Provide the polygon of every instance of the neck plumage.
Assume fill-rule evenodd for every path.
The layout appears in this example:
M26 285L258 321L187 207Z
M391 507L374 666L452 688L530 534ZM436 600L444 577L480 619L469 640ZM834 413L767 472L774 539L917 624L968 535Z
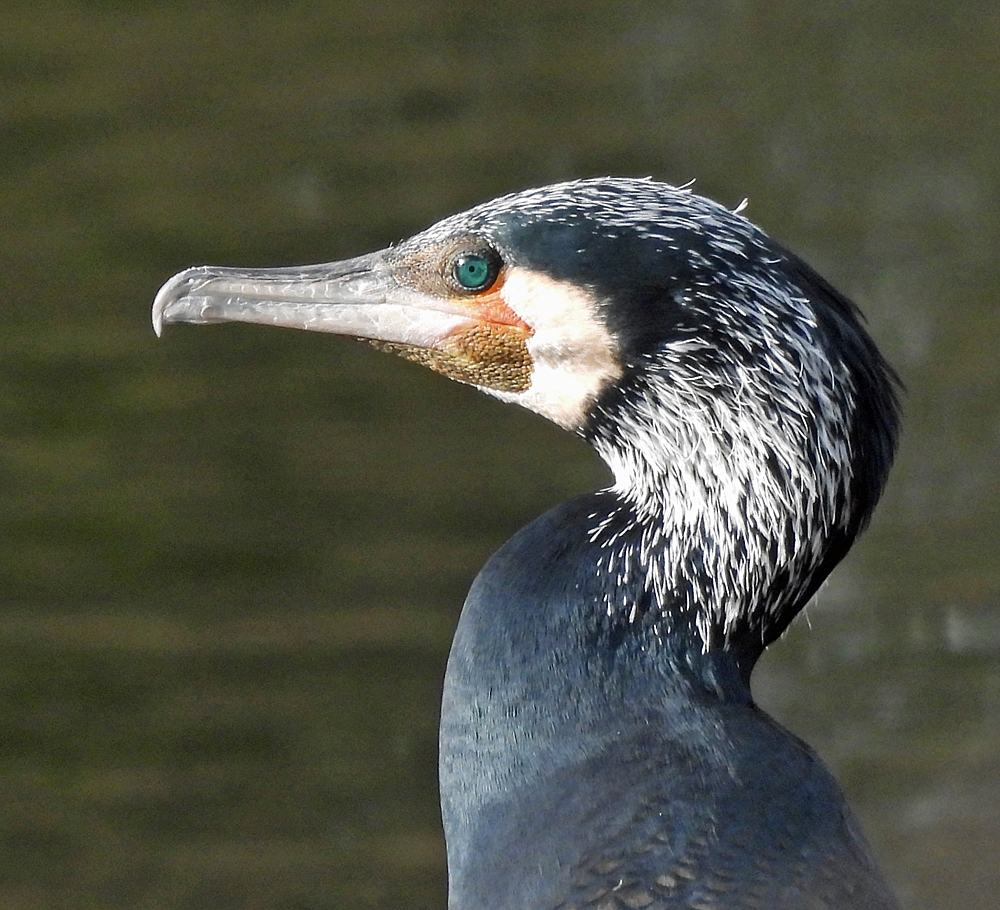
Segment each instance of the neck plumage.
M817 421L809 401L796 408L789 400L776 407L774 390L763 383L731 376L723 390L677 368L650 370L599 407L585 435L610 466L616 479L613 489L626 505L595 522L590 535L604 554L598 570L630 581L621 589L612 587L608 609L635 613L637 600L623 601L636 587L648 593L640 600L658 607L664 632L693 622L704 650L738 647L742 640L755 642L758 651L777 637L846 550L857 529L850 516L851 452L848 428L831 417L846 410L841 404L827 409L829 419Z
M621 523L622 533L614 543L618 552L641 549L633 507L618 494L609 490L567 501L514 536L486 565L470 591L455 636L446 677L441 720L441 794L454 906L461 906L462 885L480 856L498 852L482 848L484 839L500 838L505 826L522 831L524 809L556 774L604 753L631 730L670 731L680 739L691 739L689 713L704 702L749 704L748 667L741 667L735 654L723 649L705 650L694 623L663 624L664 607L639 576L630 579L601 567L619 565L606 538Z
M669 382L658 373L600 403L584 435L613 468L615 487L566 502L521 531L487 563L469 593L456 634L446 676L441 725L441 792L454 908L479 907L466 888L483 879L477 859L488 855L502 868L531 862L531 856L503 859L523 843L542 853L549 849L544 827L532 829L535 804L563 792L557 782L566 775L565 799L577 807L581 818L564 820L564 829L584 823L590 810L572 769L591 768L584 778L612 793L616 775L637 753L650 757L653 778L662 779L658 755L682 756L666 763L668 779L677 766L711 768L727 751L719 712L750 711L749 677L755 661L841 554L830 548L831 532L839 524L848 469L830 459L846 459L846 446L809 430L806 416L780 417L763 397L748 391L737 407L710 394L682 394L702 388L693 380L686 388L674 371ZM645 745L611 762L606 756L641 739ZM683 799L701 784L677 779Z

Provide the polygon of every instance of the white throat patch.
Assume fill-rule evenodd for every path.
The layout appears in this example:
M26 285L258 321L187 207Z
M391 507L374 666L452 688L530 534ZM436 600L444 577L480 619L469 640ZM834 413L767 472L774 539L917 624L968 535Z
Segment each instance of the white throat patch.
M514 393L486 391L504 400L514 402L540 414L567 430L578 432L602 389L620 379L622 371L617 354L617 344L601 317L597 298L588 290L525 268L513 267L507 271L501 293L506 305L534 330L527 344L533 365L531 386L525 391Z

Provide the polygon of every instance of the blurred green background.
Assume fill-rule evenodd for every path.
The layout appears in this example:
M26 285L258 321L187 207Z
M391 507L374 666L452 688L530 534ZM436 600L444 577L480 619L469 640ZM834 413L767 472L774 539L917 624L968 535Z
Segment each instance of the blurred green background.
M1000 888L1000 480L1000 272L1000 9L992 2L546 2L92 2L8 0L0 22L0 907L27 908L441 910L446 895L435 778L438 693L452 630L468 585L492 549L552 503L605 482L605 469L577 442L539 419L343 339L250 327L174 328L158 343L148 326L151 297L168 275L190 264L275 265L331 260L380 247L461 208L510 190L571 177L618 173L686 182L731 207L748 195L750 216L858 300L909 389L900 461L872 529L754 676L759 701L818 749L841 780L906 908L995 908Z

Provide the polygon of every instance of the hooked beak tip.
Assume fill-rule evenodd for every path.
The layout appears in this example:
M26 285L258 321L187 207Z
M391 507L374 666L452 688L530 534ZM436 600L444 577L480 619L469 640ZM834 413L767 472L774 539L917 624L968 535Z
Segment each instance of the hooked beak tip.
M163 284L155 296L152 308L151 317L152 327L157 337L162 337L163 325L177 320L171 318L170 306L185 297L191 287L191 279L194 273L199 271L198 267L187 269L173 276Z
M164 314L168 301L168 294L166 293L173 283L175 279L171 279L160 288L154 299L151 316L152 328L157 337L162 337L164 318Z

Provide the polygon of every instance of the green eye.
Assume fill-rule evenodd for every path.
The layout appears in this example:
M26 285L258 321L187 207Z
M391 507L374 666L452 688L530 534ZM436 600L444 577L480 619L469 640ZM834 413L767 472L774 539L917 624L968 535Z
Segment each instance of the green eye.
M482 290L490 286L496 277L496 266L490 259L478 254L463 254L456 259L453 269L453 275L455 280L462 288L470 290Z

